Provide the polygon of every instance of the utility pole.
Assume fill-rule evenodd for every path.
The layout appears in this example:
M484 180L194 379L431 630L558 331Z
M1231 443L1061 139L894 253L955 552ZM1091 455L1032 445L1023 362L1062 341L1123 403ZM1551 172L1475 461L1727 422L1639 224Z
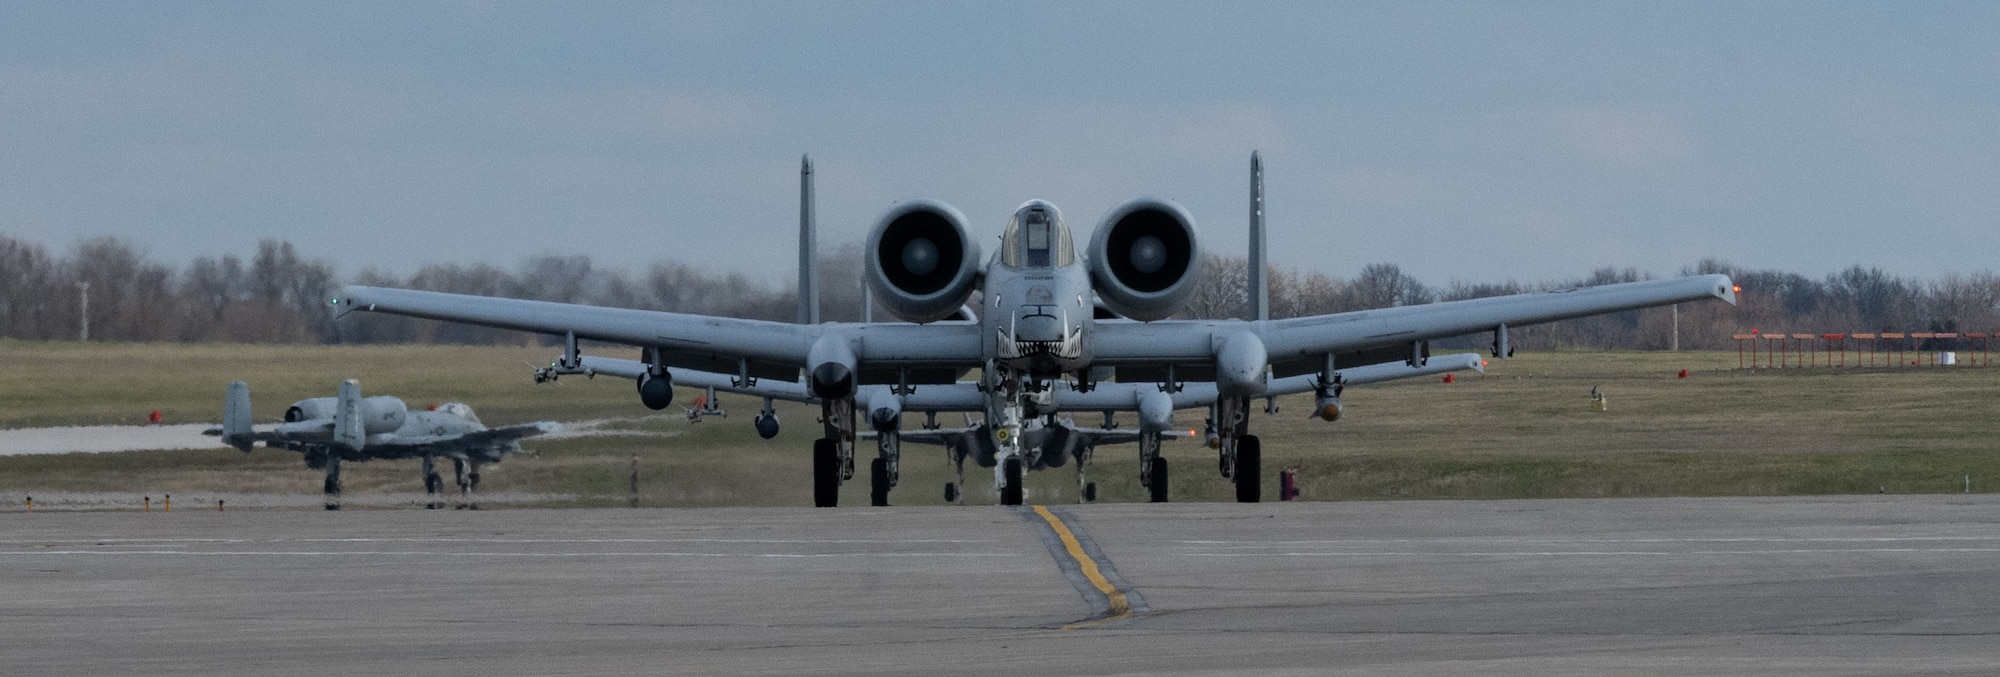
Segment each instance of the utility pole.
M80 342L89 342L88 296L89 281L79 281L77 284L80 291Z
M1670 351L1678 352L1679 348L1679 328L1678 324L1679 320L1679 304L1672 305L1672 321L1673 327L1671 345Z

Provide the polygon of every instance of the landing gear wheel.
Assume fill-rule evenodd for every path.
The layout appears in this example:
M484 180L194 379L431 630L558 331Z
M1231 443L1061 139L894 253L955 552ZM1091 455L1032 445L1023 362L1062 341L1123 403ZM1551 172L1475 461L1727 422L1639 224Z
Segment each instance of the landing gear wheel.
M425 478L425 487L427 496L426 509L438 509L442 507L442 503L437 499L443 489L443 482L441 476L435 472L430 472Z
M1169 501L1169 474L1167 458L1158 458L1153 461L1152 468L1152 476L1148 484L1150 492L1150 502L1159 503L1165 503Z
M1253 435L1245 435L1237 441L1236 464L1234 475L1237 503L1255 503L1260 501L1261 453L1261 446L1259 438Z
M814 476L814 506L824 508L836 507L841 476L841 461L836 439L822 438L815 441L813 458Z
M881 507L888 506L888 495L890 488L887 459L877 458L871 461L871 506Z
M342 481L336 476L329 475L324 482L325 510L340 510L339 496L342 492Z
M944 499L946 503L958 503L960 491L957 484L949 482L945 484L944 493Z
M1094 502L1097 498L1097 485L1094 481L1085 485L1082 495L1085 502Z
M1011 506L1023 505L1022 469L1020 458L1010 458L1005 461L1004 472L1006 484L1001 491L1001 504Z

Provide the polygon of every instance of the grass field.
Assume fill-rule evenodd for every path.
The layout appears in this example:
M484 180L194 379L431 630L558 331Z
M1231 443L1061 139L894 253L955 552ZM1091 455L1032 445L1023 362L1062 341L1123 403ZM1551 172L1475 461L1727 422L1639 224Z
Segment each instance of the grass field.
M1462 374L1453 385L1427 379L1350 388L1345 419L1331 424L1307 418L1309 398L1284 398L1278 416L1256 415L1251 426L1265 440L1266 498L1275 499L1277 469L1296 466L1306 500L1962 492L2000 491L2000 454L1992 453L2000 423L2000 370L1986 368L1738 370L1735 353L1554 352L1493 361L1486 375ZM250 381L260 423L273 420L295 399L331 395L339 378L359 378L368 394L395 394L414 405L455 400L472 404L488 424L612 419L605 427L635 434L527 442L533 453L487 468L483 490L558 497L545 505L625 505L634 458L641 469L641 504L654 506L809 505L809 448L818 431L816 408L779 403L784 432L774 441L759 440L748 424L757 400L723 395L731 418L689 424L677 411L657 414L640 407L629 380L567 378L558 385L532 385L526 363L545 362L557 351L547 348L427 346L363 347L157 345L0 342L7 377L0 380L0 428L141 423L156 408L171 422L218 421L226 382ZM259 494L315 495L320 477L291 453L260 449L0 457L0 506L19 506L19 496L65 492L202 497ZM1215 501L1231 496L1211 451L1194 442L1166 444L1176 500ZM939 448L906 445L902 486L891 496L896 504L939 504L951 471ZM1103 501L1142 501L1133 447L1102 447L1090 469ZM414 461L346 464L348 494L408 494L420 487ZM1074 470L1030 474L1027 498L1039 502L1075 501ZM991 502L990 471L968 466L969 502ZM865 478L844 488L844 503L865 502ZM1606 393L1609 411L1592 412L1588 395L1594 386ZM1203 411L1182 411L1176 418L1183 427L1200 428Z

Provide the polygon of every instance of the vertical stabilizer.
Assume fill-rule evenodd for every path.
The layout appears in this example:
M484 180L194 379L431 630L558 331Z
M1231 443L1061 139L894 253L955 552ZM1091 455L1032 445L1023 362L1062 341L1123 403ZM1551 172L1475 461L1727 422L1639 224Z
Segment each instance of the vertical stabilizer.
M818 324L820 320L819 292L817 282L815 215L815 203L812 162L809 155L802 158L800 198L799 269L799 324Z
M1247 283L1248 319L1260 321L1269 319L1269 306L1265 234L1265 213L1263 176L1260 155L1253 150L1251 161L1248 270Z
M334 444L353 450L363 449L366 441L366 431L363 419L361 390L357 380L348 379L340 382L334 422L333 438Z
M252 418L250 398L247 383L235 380L228 385L225 403L222 441L246 453L250 452L254 441L251 437L252 429Z

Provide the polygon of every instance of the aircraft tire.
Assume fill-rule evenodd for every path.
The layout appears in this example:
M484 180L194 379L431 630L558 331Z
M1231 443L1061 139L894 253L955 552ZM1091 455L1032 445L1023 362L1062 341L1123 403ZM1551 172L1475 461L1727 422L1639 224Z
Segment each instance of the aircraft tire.
M945 484L944 495L944 499L946 503L956 503L959 498L959 489L956 483L949 482Z
M1234 477L1237 503L1255 503L1260 501L1261 455L1261 440L1255 435L1246 435L1238 439Z
M1023 487L1023 477L1021 462L1019 457L1006 459L1004 470L1006 485L1001 492L1001 501L1002 505L1015 506L1022 505L1024 496Z
M1085 502L1094 502L1097 498L1097 484L1094 482L1088 482L1083 489L1083 498Z
M871 506L880 507L888 506L888 495L890 490L887 459L877 458L871 461Z
M837 506L841 466L836 439L822 438L815 441L813 458L814 474L814 507L829 508Z
M443 488L443 482L441 476L437 473L431 473L425 477L425 487L427 493L434 494L442 492Z
M1167 460L1163 457L1154 459L1152 467L1152 476L1149 483L1150 497L1150 502L1157 503L1164 503L1169 502L1169 473Z

